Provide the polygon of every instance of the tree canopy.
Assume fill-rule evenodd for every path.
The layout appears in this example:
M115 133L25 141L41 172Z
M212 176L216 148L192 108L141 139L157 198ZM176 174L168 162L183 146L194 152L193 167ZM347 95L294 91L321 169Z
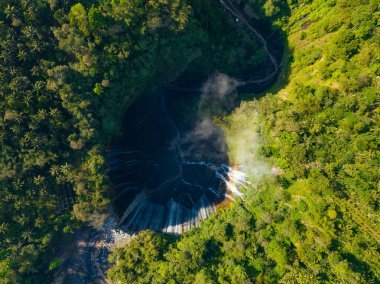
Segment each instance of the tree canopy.
M146 231L141 233L123 248L115 250L110 259L114 264L107 274L112 281L123 283L369 283L379 283L379 175L380 5L378 0L244 0L252 9L253 16L281 31L289 45L283 56L282 69L278 82L260 99L244 102L231 114L219 119L223 125L229 145L230 159L247 167L250 174L256 166L252 159L256 156L272 167L272 173L249 176L258 189L245 192L247 199L222 210L196 228L178 238ZM55 257L55 245L86 222L95 225L100 222L108 203L109 184L104 150L120 130L121 119L129 105L144 93L173 80L181 74L197 79L215 70L235 75L251 71L265 63L265 51L222 7L218 1L154 0L100 0L96 1L46 0L0 0L0 283L43 283L51 281L49 271L59 265Z
M245 102L229 116L222 119L227 137L231 159L247 167L259 167L253 162L249 163L255 155L272 165L274 174L269 174L259 179L252 174L251 179L258 185L257 190L246 191L245 201L223 210L193 230L183 235L174 243L169 245L157 258L146 260L144 273L136 279L138 283L169 283L378 283L380 277L379 262L379 169L379 138L380 45L378 24L380 13L379 1L360 1L356 0L336 1L261 1L249 0L257 16L265 17L286 33L289 46L283 60L284 66L277 82L262 99ZM111 259L115 264L109 271L109 278L120 283L127 272L134 273L136 266L123 271L126 266L123 256L131 249L128 245L115 251ZM129 256L128 262L133 261L134 256Z
M232 69L235 63L241 61L239 55L224 47L238 29L228 17L219 17L224 14L218 3L193 5L184 0L162 1L134 1L126 0L104 1L69 1L42 0L34 1L23 0L19 1L3 1L0 6L0 189L0 282L49 282L44 274L53 258L55 245L59 239L74 231L82 222L100 223L108 201L109 184L105 159L105 150L111 139L118 135L122 116L130 104L143 93L172 80L191 62L198 58L202 67L198 69L210 70L217 66ZM254 51L240 68L258 64L263 59ZM217 22L206 23L205 17L200 18L205 7L210 7ZM247 38L241 40L241 45L258 49L258 45ZM229 29L219 30L224 25Z

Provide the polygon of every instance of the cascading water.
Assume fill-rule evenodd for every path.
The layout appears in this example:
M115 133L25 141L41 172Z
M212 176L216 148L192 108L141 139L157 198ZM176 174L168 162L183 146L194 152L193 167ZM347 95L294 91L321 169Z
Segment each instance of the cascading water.
M154 95L148 100L138 102L131 107L125 118L124 137L107 152L107 158L113 190L113 196L111 203L115 212L119 217L119 227L132 231L147 229L169 233L179 234L199 225L200 221L205 219L215 212L218 204L226 200L233 201L244 196L239 188L251 186L244 173L228 165L225 142L223 133L217 126L210 122L204 123L197 123L181 120L175 112L170 113L168 101L172 103L178 93L166 91L166 94Z
M224 96L236 88L239 92L254 93L263 92L277 77L283 48L272 44L276 39L279 44L281 40L279 33L258 33L243 12L246 2L234 0L218 0L234 20L238 18L251 32L252 36L261 42L268 55L268 60L259 69L247 73L238 80L223 75L214 77L210 85L181 83L177 81L149 98L142 98L128 109L124 122L122 137L111 146L106 154L112 186L111 201L112 207L118 218L110 217L99 230L87 228L88 235L79 232L75 238L78 250L64 265L65 269L61 269L62 273L73 271L76 280L80 272L85 282L101 277L107 282L102 270L108 268L107 257L111 248L122 246L133 237L134 232L145 229L177 234L181 233L199 225L200 221L205 219L216 211L220 207L244 197L242 191L247 191L255 188L246 178L245 174L229 164L223 133L210 119L202 119L195 109L193 116L201 118L199 122L188 121L182 117L178 111L173 113L177 106L172 99L180 96L199 97L200 93L215 93L211 100L212 104L220 102L236 104L235 96ZM265 167L257 165L254 171L267 172ZM73 192L68 190L69 199L75 199ZM63 203L62 208L71 205ZM253 168L247 167L251 174ZM58 282L62 280L60 272ZM84 268L77 271L79 266ZM213 88L220 83L218 88Z

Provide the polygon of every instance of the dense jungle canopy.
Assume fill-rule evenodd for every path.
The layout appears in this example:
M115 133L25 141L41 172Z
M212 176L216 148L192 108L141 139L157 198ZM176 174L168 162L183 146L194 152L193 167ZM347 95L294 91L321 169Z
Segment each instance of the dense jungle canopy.
M284 49L278 81L260 95L241 94L242 103L232 112L218 113L218 122L225 131L231 161L245 166L257 190L245 192L245 199L221 210L197 227L178 237L147 231L142 232L124 247L115 250L109 260L114 264L108 272L109 279L117 283L380 283L379 169L380 63L380 0L244 0L250 5L255 17L282 35ZM107 215L109 184L104 150L119 133L122 117L132 102L142 95L185 74L190 77L205 76L216 70L235 77L265 63L266 54L260 42L252 39L241 24L229 15L217 0L81 0L0 0L0 283L49 283L56 265L51 255L54 246L86 223L96 226ZM270 173L259 177L255 173L257 157L271 167Z

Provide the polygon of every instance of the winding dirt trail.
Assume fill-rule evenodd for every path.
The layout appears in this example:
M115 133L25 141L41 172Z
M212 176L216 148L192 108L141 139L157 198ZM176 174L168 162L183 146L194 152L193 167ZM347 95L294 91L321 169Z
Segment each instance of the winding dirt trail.
M248 16L237 7L233 0L219 0L220 4L230 13L232 17L241 21L256 39L260 42L266 53L273 67L273 71L269 74L264 77L254 78L244 81L238 79L238 87L246 86L252 84L261 84L266 83L274 79L274 78L279 72L280 68L280 64L278 61L269 49L267 40L249 23L250 20ZM198 88L187 88L172 86L169 88L176 90L186 92L198 92L202 91L202 87Z
M245 14L241 12L231 0L219 0L222 6L245 25L261 43L269 58L273 66L273 71L264 78L250 80L241 82L240 86L244 86L250 84L255 84L264 83L273 79L277 74L279 70L279 63L270 51L268 47L268 44L264 37L250 24Z

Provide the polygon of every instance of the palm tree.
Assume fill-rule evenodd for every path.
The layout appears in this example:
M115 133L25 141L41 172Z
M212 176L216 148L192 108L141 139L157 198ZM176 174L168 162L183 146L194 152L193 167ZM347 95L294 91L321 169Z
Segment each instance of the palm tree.
M43 183L45 179L43 176L39 175L35 177L34 177L33 181L35 185L39 186L39 185L43 184Z
M22 233L22 237L24 240L31 241L33 239L32 236L33 231L29 229L27 230L26 230Z
M16 12L16 8L12 5L8 5L5 9L5 11L4 11L6 15L7 18L13 18L15 16Z
M33 41L30 46L31 46L31 50L34 52L40 52L42 51L42 47L41 43L37 41Z
M27 57L27 55L26 51L22 50L20 50L18 54L18 56L17 56L20 61L26 61Z
M31 105L33 98L33 94L30 92L26 92L23 98L23 102L24 102L26 107L27 107L28 110Z
M25 27L22 30L22 32L27 39L33 39L36 33L36 29L33 26L29 25Z
M6 233L9 228L9 224L5 223L1 223L3 224L0 224L0 234L5 235Z

